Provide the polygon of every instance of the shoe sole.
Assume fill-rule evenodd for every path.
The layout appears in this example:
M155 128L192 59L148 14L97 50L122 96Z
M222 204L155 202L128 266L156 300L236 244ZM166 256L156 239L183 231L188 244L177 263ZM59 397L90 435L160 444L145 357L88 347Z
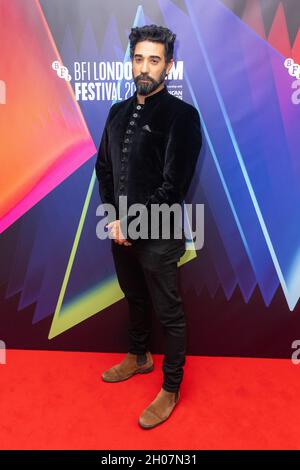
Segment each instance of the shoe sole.
M139 373L141 374L145 374L150 372L153 371L154 367L154 363L153 365L146 369L140 369L129 375L123 378L114 380L107 379L102 376L102 380L105 382L114 383L123 381L127 380L133 376Z

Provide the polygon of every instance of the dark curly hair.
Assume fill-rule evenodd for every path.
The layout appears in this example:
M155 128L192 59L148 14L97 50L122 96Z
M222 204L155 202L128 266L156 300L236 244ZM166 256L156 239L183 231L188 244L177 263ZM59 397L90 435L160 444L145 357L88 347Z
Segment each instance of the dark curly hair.
M173 57L174 47L174 43L176 38L176 34L175 34L167 28L153 24L149 25L146 25L142 27L137 27L131 28L131 32L129 36L130 46L130 56L132 60L136 44L141 41L148 40L154 42L158 42L165 45L164 51L165 49L165 60L167 64Z

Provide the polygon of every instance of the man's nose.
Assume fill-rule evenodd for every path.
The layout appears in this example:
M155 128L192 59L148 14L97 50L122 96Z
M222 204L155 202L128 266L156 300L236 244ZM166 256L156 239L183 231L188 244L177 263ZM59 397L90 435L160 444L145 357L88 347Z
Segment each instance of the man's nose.
M144 74L148 73L149 68L148 67L148 63L145 59L142 64L141 71L142 74Z

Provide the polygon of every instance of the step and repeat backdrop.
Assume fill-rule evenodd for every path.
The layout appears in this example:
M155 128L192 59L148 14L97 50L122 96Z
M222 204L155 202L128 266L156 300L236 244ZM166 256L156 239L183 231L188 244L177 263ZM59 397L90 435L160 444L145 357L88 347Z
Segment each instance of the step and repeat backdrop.
M196 106L202 123L203 144L186 202L204 204L204 244L202 249L186 252L180 262L180 287L188 324L188 354L290 357L300 334L300 67L300 2L296 0L153 0L149 1L93 0L0 0L0 304L0 338L8 348L64 349L89 351L127 351L127 305L115 274L109 239L99 240L96 235L96 207L101 203L94 171L95 160L107 114L112 103L130 98L136 89L132 79L128 37L132 27L153 24L169 27L176 35L174 65L166 80L169 93ZM163 352L163 334L154 313L153 352Z

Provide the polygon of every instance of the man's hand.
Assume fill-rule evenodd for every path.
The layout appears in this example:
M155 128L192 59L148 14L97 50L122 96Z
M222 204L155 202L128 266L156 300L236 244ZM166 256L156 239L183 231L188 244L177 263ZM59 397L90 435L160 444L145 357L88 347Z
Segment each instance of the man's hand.
M125 246L129 246L133 244L131 243L125 239L122 233L120 226L120 220L116 220L106 225L107 228L110 229L109 236L111 238L117 243L121 245L124 244Z

